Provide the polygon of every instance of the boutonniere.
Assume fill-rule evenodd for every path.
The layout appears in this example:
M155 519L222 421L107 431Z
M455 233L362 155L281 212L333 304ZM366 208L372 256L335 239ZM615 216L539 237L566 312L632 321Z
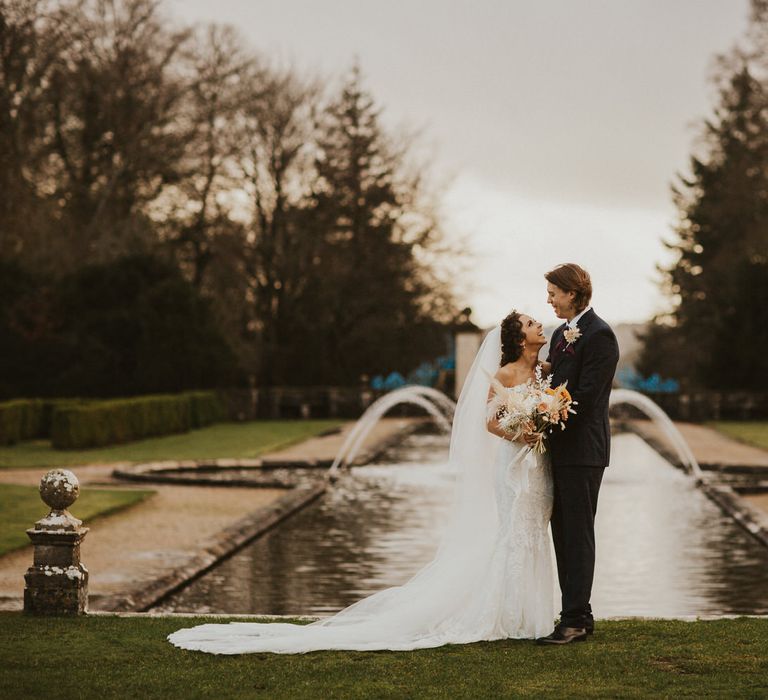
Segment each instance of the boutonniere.
M582 334L580 330L577 325L576 327L568 328L564 331L564 337L568 346L575 344Z

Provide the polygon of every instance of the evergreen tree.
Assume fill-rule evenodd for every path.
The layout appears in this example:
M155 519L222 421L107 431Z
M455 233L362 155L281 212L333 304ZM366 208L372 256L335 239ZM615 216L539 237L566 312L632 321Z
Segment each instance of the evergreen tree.
M319 126L317 168L318 178L306 228L316 237L313 280L305 290L297 316L307 340L301 347L306 373L333 383L356 383L362 374L411 369L421 361L445 352L444 332L434 316L426 314L427 301L437 290L426 285L426 271L419 261L419 249L429 247L437 233L419 207L419 181L409 178L403 152L388 140L379 123L379 114L371 96L362 89L359 71L355 69L336 100L328 107ZM444 310L451 305L442 298Z
M659 372L685 380L689 385L718 389L765 389L768 367L768 250L768 84L754 77L748 61L744 62L722 82L719 103L713 119L705 123L705 154L691 159L691 174L672 189L680 215L673 242L667 245L678 254L675 263L664 271L666 289L676 303L669 317L657 319L646 335L640 370L645 373Z

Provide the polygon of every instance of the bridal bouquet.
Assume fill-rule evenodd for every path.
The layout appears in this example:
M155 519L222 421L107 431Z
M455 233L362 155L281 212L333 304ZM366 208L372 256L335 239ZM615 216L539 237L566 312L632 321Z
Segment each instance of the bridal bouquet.
M545 439L546 434L559 426L563 431L569 414L575 414L573 407L576 403L572 398L566 387L567 383L551 389L551 377L543 378L541 368L537 366L534 379L514 387L506 387L494 377L490 378L494 392L488 403L487 416L489 420L496 418L500 426L513 442L528 434L534 436L537 441L530 447L537 455L546 452Z

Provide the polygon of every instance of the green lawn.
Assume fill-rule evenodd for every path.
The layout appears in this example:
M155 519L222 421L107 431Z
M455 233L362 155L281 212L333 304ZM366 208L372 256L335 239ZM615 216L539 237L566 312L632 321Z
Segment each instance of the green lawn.
M731 437L746 443L768 450L768 421L720 421L708 423L708 425Z
M80 450L54 450L48 441L30 441L7 447L0 447L0 468L49 467L121 462L136 462L177 459L250 458L285 447L341 425L341 420L299 420L293 421L258 421L243 423L222 423L186 433L166 436L106 447Z
M30 543L25 531L50 511L40 499L38 487L30 486L0 484L0 555L24 546ZM81 491L80 496L71 509L72 514L82 520L88 521L99 515L104 515L130 506L148 497L155 492L147 490L113 490L86 488Z
M198 619L93 617L89 618L30 618L17 613L0 613L0 661L0 697L17 698L285 698L396 698L598 697L613 698L665 697L765 697L768 692L768 620L743 619L688 623L679 621L600 621L596 635L588 642L557 648L541 648L528 641L501 641L410 652L319 652L303 655L258 654L238 656L217 656L178 650L165 641L166 635L178 628L211 620Z

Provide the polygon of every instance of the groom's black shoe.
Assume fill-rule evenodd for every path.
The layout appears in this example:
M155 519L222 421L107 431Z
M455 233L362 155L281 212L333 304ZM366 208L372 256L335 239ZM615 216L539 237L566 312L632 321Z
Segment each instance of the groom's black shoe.
M587 620L584 626L587 635L592 635L594 632L594 620Z
M559 645L566 644L577 641L586 641L588 633L584 627L570 627L558 625L550 635L537 639L536 642L539 645Z

